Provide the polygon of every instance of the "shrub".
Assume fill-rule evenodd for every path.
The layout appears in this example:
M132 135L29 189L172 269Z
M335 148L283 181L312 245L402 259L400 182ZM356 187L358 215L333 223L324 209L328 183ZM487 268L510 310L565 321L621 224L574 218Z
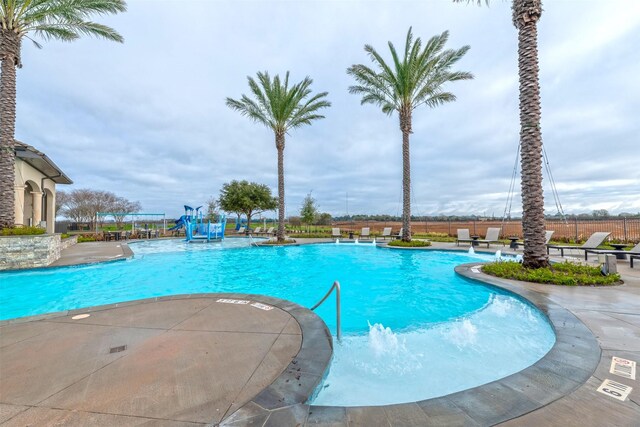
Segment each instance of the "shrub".
M422 240L412 240L408 242L407 242L400 240L393 240L388 243L389 246L400 247L426 247L431 246L431 242Z
M61 239L66 239L70 237L71 237L71 235L66 233L62 233L61 235Z
M291 239L287 239L283 242L279 242L276 240L271 240L260 242L259 245L269 245L273 246L282 245L286 245L295 244L296 242L295 240Z
M79 243L88 242L93 242L97 241L96 235L92 234L86 234L78 236L77 242Z
M426 238L432 241L437 242L455 242L457 238L449 236L447 233L438 233L435 232L431 233L417 233L412 237L421 238Z
M330 238L332 237L330 233L304 233L300 234L295 234L295 238Z
M587 286L610 285L616 284L620 282L620 277L617 273L606 276L602 275L599 267L587 266L568 262L552 264L550 267L537 269L528 269L523 267L521 263L500 261L486 264L482 269L485 273L493 276L510 279L530 282L568 286Z
M0 231L0 235L7 236L33 235L38 235L45 234L46 230L42 228L36 227L14 227L12 228L5 228Z

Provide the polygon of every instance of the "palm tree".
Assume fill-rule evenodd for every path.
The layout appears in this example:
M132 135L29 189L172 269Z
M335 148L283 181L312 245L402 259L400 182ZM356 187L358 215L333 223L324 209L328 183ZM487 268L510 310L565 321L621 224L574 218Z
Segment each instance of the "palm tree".
M1 67L0 92L0 229L14 226L14 196L15 154L14 147L16 112L16 68L21 68L21 43L24 38L32 40L37 47L42 47L28 35L32 34L46 40L55 39L65 41L72 41L83 35L91 35L119 42L124 40L116 31L106 26L89 21L90 16L116 13L126 11L126 4L124 0L1 0L0 5L0 53Z
M542 14L542 0L512 0L512 21L518 32L518 52L520 119L521 187L523 210L522 224L525 244L523 258L523 265L528 268L541 268L549 265L545 242L544 200L542 184L542 151L541 114L537 36L537 24ZM476 2L481 5L483 0L454 0L454 2ZM487 5L489 0L484 1Z
M409 136L412 132L412 112L422 104L432 108L457 99L454 94L444 91L443 86L448 82L472 79L472 73L451 70L452 66L470 49L467 45L457 50L449 49L443 50L448 38L448 31L431 38L423 48L420 37L413 41L412 29L410 27L407 35L403 58L399 57L393 44L388 42L393 62L390 67L371 45L365 45L365 50L378 70L373 69L361 64L354 65L348 68L347 73L355 78L357 85L349 87L349 93L362 95L361 104L371 103L381 107L384 114L391 115L394 111L398 112L400 129L402 133L403 175L403 228L402 241L411 241L410 170Z
M283 82L277 74L272 80L268 72L257 72L257 81L248 75L248 84L253 95L253 99L243 94L239 101L228 97L225 102L230 108L271 129L275 135L278 163L278 175L279 219L277 235L277 240L283 243L285 233L284 229L285 211L284 162L285 136L289 130L310 124L315 120L325 118L317 112L331 105L325 98L328 93L324 92L310 96L312 92L310 88L313 81L308 77L296 84L289 86L289 72L287 71Z

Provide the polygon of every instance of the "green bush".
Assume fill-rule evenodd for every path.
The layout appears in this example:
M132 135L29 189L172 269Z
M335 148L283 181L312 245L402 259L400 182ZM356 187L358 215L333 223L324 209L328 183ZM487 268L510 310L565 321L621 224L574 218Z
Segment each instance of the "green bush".
M66 239L70 237L71 237L71 235L66 233L62 233L61 235L61 239Z
M89 242L93 242L97 241L96 235L90 234L84 234L86 235L82 235L78 236L78 240L77 241L78 243Z
M276 240L270 240L264 241L259 243L259 245L269 245L273 246L282 245L287 245L296 243L296 241L292 239L287 239L283 242L279 242Z
M602 275L599 267L587 266L568 262L552 264L549 268L531 269L524 268L522 264L516 262L502 261L485 264L482 269L485 273L493 276L510 279L530 282L568 286L586 286L611 285L619 283L621 279L618 274L613 274L606 276Z
M400 240L393 240L388 243L389 246L400 247L426 247L431 246L431 242L422 240L412 240L408 242L407 242Z
M417 238L426 238L432 241L437 242L455 242L457 238L449 236L447 233L438 233L435 232L431 233L417 233L412 237Z
M330 233L311 233L297 234L297 233L292 237L299 238L330 238L332 237Z
M0 231L0 235L7 236L32 235L38 235L45 234L46 230L42 228L36 227L14 227L12 228L5 228Z

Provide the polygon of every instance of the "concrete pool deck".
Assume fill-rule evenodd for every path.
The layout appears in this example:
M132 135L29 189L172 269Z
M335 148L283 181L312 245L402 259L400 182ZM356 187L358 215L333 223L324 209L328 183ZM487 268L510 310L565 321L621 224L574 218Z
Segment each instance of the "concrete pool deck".
M534 366L504 379L479 387L439 398L413 403L375 407L342 408L308 406L304 402L320 380L329 360L326 353L328 341L324 325L301 329L302 343L297 346L308 356L292 354L280 359L279 373L265 388L255 389L255 397L247 391L245 401L241 399L218 418L213 417L204 422L232 426L254 425L265 426L307 425L312 426L356 426L501 425L514 426L545 425L595 425L637 426L640 419L640 381L623 379L608 372L613 355L640 362L640 268L631 269L622 261L618 266L626 285L606 288L566 287L528 284L491 278L475 271L469 266L458 267L459 273L508 289L531 300L550 317L558 334L558 342L549 354ZM119 399L134 408L138 393L137 388L126 386L130 378L121 378L111 384L89 381L85 383L101 385L90 392L80 386L70 386L60 392L78 406L77 410L39 403L42 407L16 403L8 404L4 392L0 392L0 422L7 420L6 425L28 425L28 419L18 417L50 409L65 425L99 424L98 415L115 415L80 409L97 400ZM4 390L6 366L5 349L17 345L24 346L22 353L16 352L14 357L19 366L12 368L13 386L28 388L47 386L57 377L38 374L44 381L35 381L20 363L35 351L45 353L40 357L62 356L74 350L60 343L68 334L61 334L47 348L28 345L30 340L44 339L46 330L39 334L36 326L21 326L27 329L36 327L36 335L5 346L7 332L25 322L2 322L0 332L0 368L0 390ZM175 378L165 389L174 388L174 395L165 395L159 412L180 412L182 402L180 391L194 390L201 376L193 374ZM622 402L595 391L605 378L634 387L632 393ZM190 425L180 418L145 417L120 414L119 424L137 425L149 422L154 425ZM184 353L189 356L186 346L178 344L164 349L168 357L145 369L162 371L176 363L170 356ZM281 305L304 324L316 316L299 306L281 301ZM40 320L32 319L27 324L36 322L62 324L65 328L82 321L53 321L44 316ZM223 364L242 360L244 353L221 358ZM433 249L467 249L450 244L434 244ZM223 389L212 387L204 398L210 398ZM140 317L153 306L140 306ZM75 420L76 414L95 417ZM203 408L210 410L215 404L203 404ZM294 380L300 389L289 388ZM492 246L492 250L506 250L501 246ZM172 333L165 324L163 334ZM195 392L193 399L204 399ZM173 311L162 310L164 317ZM150 351L146 361L156 354ZM124 309L132 303L119 304ZM196 301L199 296L191 296L191 301ZM147 329L131 325L132 329ZM103 394L94 397L95 390ZM105 327L114 325L91 325Z
M0 422L4 426L47 425L100 426L128 425L188 426L217 424L227 415L261 395L264 402L277 401L272 395L279 393L306 399L322 378L301 373L307 359L317 360L323 367L328 364L332 351L330 335L322 319L298 305L274 298L240 294L201 294L150 299L70 311L0 323ZM313 347L303 341L302 333L316 339ZM79 319L72 318L87 314L91 316ZM274 388L274 380L283 382Z

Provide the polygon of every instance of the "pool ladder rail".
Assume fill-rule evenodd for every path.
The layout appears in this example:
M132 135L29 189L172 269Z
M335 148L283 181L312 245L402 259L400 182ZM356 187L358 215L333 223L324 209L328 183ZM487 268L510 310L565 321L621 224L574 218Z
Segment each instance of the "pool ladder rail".
M319 307L331 294L335 288L336 294L336 311L337 321L336 325L337 338L340 343L341 341L341 299L340 284L338 281L334 281L333 285L331 287L324 297L316 304L309 310L313 311Z

